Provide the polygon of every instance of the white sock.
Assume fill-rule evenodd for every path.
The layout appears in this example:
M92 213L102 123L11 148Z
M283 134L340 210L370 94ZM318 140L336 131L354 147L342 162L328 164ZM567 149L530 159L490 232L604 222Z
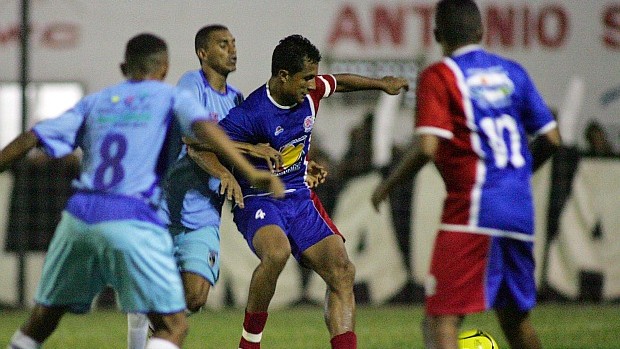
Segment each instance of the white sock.
M145 349L147 341L149 322L148 318L145 314L133 313L128 313L127 316L128 323L127 344L127 349Z
M146 349L179 349L179 347L175 344L169 341L162 339L163 338L152 337L148 342Z
M41 348L41 344L36 341L30 337L22 333L21 330L17 330L12 337L9 346L7 346L7 349L37 349Z

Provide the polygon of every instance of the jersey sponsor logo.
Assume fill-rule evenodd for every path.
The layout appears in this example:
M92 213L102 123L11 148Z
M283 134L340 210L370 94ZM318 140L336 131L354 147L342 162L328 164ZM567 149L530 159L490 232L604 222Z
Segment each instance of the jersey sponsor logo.
M304 135L281 147L279 151L282 155L282 167L276 170L274 174L278 176L297 170L301 169L301 164L305 154L305 142L308 138L308 136Z
M261 220L265 218L266 214L265 213L262 209L258 209L255 214L255 219L261 219Z
M312 129L314 124L315 118L313 115L309 115L304 119L303 128L304 126L304 131L307 133L311 132Z
M483 108L501 108L511 105L511 96L514 92L514 84L506 72L502 67L493 67L485 69L471 69L467 71L468 75L466 83L471 92L471 97Z
M277 136L283 132L284 130L281 126L277 126L275 131L274 134L276 136Z

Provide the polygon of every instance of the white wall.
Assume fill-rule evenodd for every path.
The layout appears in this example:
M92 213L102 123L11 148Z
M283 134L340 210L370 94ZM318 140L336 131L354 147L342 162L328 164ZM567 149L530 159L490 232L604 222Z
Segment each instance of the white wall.
M31 78L35 80L77 80L84 83L89 93L121 79L118 67L127 39L139 32L148 31L160 34L168 41L172 55L172 65L168 80L173 84L184 71L197 68L193 47L193 35L202 26L209 23L227 24L236 37L239 54L238 71L231 76L231 82L247 94L268 79L271 53L278 40L287 35L297 33L307 36L319 47L326 58L379 59L408 59L421 58L428 62L439 58L439 51L432 41L432 11L435 1L349 0L277 1L185 1L181 7L177 2L163 1L31 1L32 28ZM496 24L488 27L490 35L488 45L492 50L518 60L528 69L550 105L561 109L568 84L575 75L584 79L585 96L577 124L581 129L588 118L599 118L607 121L615 143L620 146L620 100L602 100L604 95L614 97L614 89L620 85L620 2L603 0L539 0L526 2L513 0L484 0L479 2L486 23ZM19 40L15 33L20 21L19 0L0 1L0 81L19 79ZM346 142L347 131L370 106L362 105L352 108L343 108L336 105L324 107L315 131L329 146L329 150L336 158L342 155ZM405 108L394 131L396 139L405 140L410 128L410 109ZM384 18L381 26L375 26L376 18Z

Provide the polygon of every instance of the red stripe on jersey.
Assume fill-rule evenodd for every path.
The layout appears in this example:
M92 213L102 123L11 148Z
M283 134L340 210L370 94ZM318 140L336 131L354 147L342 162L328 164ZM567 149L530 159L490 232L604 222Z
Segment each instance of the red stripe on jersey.
M315 82L316 88L309 91L310 99L313 103L315 116L317 115L320 100L327 97L331 96L335 91L337 83L335 77L332 75L320 75L315 78Z
M459 81L455 73L446 63L441 62L432 65L422 72L419 79L417 89L416 129L424 127L437 128L448 131L453 135L451 139L441 138L435 160L435 164L445 183L448 195L444 203L444 210L442 216L442 223L459 224L467 224L470 218L471 196L476 180L478 156L472 147L472 131L468 126L463 94L459 86Z
M338 229L329 216L325 210L320 200L314 191L310 190L310 197L313 204L320 216L334 233L342 237L343 240L345 240L344 236L340 233Z

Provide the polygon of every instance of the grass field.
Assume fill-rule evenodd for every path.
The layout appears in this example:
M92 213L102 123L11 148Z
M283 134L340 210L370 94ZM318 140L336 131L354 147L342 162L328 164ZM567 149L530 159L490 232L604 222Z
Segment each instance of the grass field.
M620 305L542 303L532 314L545 349L620 349ZM422 314L421 306L376 307L362 307L358 308L357 325L358 342L360 349L423 348L419 325ZM44 349L126 348L126 320L123 314L112 311L96 311L86 315L69 315L63 319L57 331L48 339ZM297 307L271 312L261 347L268 349L289 348L329 348L328 336L322 318L322 310L318 307ZM183 348L237 348L243 314L243 309L227 309L215 311L205 311L190 318L190 332ZM493 335L501 348L508 348L492 313L468 316L462 329L477 328L484 329ZM0 310L0 348L4 348L15 329L24 321L28 314L24 311L10 311Z

